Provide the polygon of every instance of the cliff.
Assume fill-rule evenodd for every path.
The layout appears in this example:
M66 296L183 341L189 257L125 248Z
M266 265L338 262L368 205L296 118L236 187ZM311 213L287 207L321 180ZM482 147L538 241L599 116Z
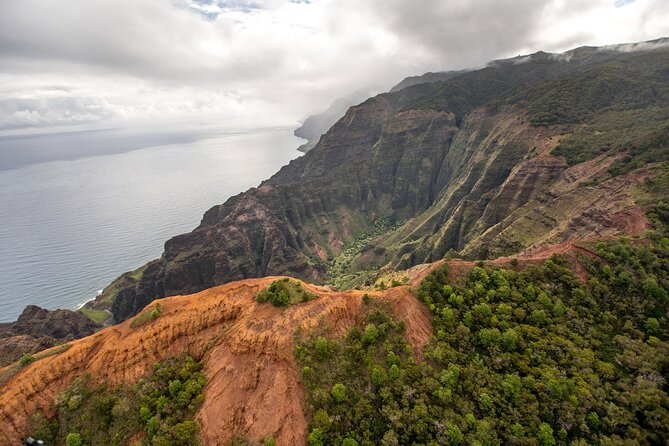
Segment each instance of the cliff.
M359 90L348 95L337 99L325 110L319 113L313 114L306 117L300 126L293 132L297 136L305 139L308 141L297 149L306 153L306 152L312 149L317 143L322 135L326 133L329 128L342 118L348 109L352 106L364 101L371 94L369 90Z
M318 283L330 282L349 287L373 282L381 272L437 260L452 251L474 259L514 254L540 244L644 230L648 225L643 215L647 204L661 196L660 188L648 189L648 184L662 174L661 161L669 160L665 126L669 96L669 50L664 46L646 45L643 50L624 52L614 48L582 48L560 55L538 53L519 59L496 61L484 69L456 74L444 81L422 83L377 96L349 109L309 153L291 162L263 184L208 210L197 229L167 241L161 258L149 263L138 278L115 289L111 310L116 321L126 320L154 299L177 294L191 293L230 281L270 275L289 275Z
M31 305L26 307L15 323L0 323L0 366L4 366L18 360L22 355L30 354L76 339L90 335L102 327L93 322L82 314L78 312L67 310L59 310L51 311Z

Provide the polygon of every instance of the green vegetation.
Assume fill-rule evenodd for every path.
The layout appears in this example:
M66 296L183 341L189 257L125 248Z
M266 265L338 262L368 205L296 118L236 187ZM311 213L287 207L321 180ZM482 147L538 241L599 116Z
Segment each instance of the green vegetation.
M245 437L241 436L235 436L229 446L276 446L276 443L274 439L270 438L261 439L259 442L252 441Z
M82 440L80 434L76 433L69 433L66 438L66 446L82 446Z
M35 361L35 357L31 354L24 354L20 359L19 361L20 365L25 366Z
M112 314L106 310L98 310L91 308L85 307L80 308L79 310L82 314L90 319L94 322L103 325L112 318Z
M417 364L402 336L403 326L379 311L370 313L363 327L354 328L342 342L315 336L299 345L296 352L308 394L308 412L310 419L308 445L400 445L472 444L485 445L636 444L661 445L669 438L669 398L667 391L669 368L669 240L663 231L651 233L648 240L597 243L598 259L582 258L589 277L586 284L578 280L566 260L553 258L540 265L521 270L477 266L456 283L449 283L446 267L431 273L422 283L418 296L431 309L436 335L425 350L425 361ZM669 222L669 206L659 204L650 215L658 222Z
M141 278L148 265L146 264L137 269L123 274L116 279L108 286L104 289L100 296L96 299L94 304L97 309L110 309L113 302L120 290L127 286L128 283L137 283Z
M371 308L363 326L352 330L342 343L322 337L313 337L298 345L296 353L299 362L303 365L302 374L303 381L308 390L308 403L312 417L308 439L308 445L337 444L357 444L350 441L356 441L362 444L379 444L387 428L382 419L386 417L377 412L383 405L383 395L389 396L388 392L395 384L399 386L398 367L417 367L410 358L411 350L403 338L404 324L395 322L382 311Z
M270 285L259 292L256 298L259 303L270 302L274 307L286 306L298 303L311 301L317 297L314 293L309 292L303 288L300 282L296 280L291 280L288 278L273 281Z
M553 151L554 155L563 156L570 165L578 164L594 158L602 154L611 155L626 152L626 156L611 167L610 172L615 175L622 174L651 163L669 161L669 108L652 107L639 110L611 111L594 116L588 123L578 127L569 135L562 140L557 148Z
M403 276L399 277L394 274L390 274L389 276L381 276L381 279L376 281L374 284L374 288L378 290L385 290L389 288L392 288L404 285L407 285L411 282L407 276ZM387 279L389 283L386 282Z
M351 265L354 260L380 236L388 233L401 226L404 222L393 222L388 215L379 219L358 237L343 248L340 253L329 260L326 265L326 283L330 284L338 288L345 288L357 277L366 272L362 271L351 272Z
M522 97L530 101L529 112L530 122L534 125L577 123L583 122L596 112L603 110L631 110L656 105L666 104L669 97L669 89L666 83L656 74L656 70L666 69L666 61L654 61L647 57L624 56L603 65L553 81L540 83L522 92L517 98ZM644 71L641 64L649 65L649 71Z
M132 386L123 385L111 388L105 385L93 387L87 378L76 379L63 394L59 396L54 419L48 419L38 410L31 419L31 435L50 444L83 445L123 445L131 438L140 438L140 444L150 444L156 446L185 446L198 445L196 425L193 420L196 411L203 399L202 391L206 381L201 364L189 356L171 359L155 366L151 375Z
M156 303L153 309L149 309L145 310L133 319L130 324L131 328L136 328L140 326L144 325L156 319L160 316L161 312L161 307L160 303Z

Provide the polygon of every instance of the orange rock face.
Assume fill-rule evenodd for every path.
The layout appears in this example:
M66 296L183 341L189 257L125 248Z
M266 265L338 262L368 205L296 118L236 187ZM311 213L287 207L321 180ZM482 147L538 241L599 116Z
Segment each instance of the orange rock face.
M279 445L304 445L307 424L302 407L304 393L300 380L299 368L294 359L295 333L309 333L313 328L333 336L341 336L364 316L361 291L335 292L322 287L304 286L320 297L310 302L281 308L255 302L255 294L276 278L268 277L231 283L189 296L177 296L160 300L161 314L156 320L132 329L129 321L103 330L91 336L72 342L67 350L39 360L23 369L0 388L0 444L19 444L27 433L30 415L37 409L52 413L56 397L79 375L90 373L93 383L133 383L150 372L153 364L174 355L186 354L204 358L208 382L204 394L204 402L198 414L203 444L228 444L236 434L254 440L272 436ZM429 312L406 287L397 287L384 292L369 292L371 296L385 303L398 319L405 321L407 338L419 357L432 332ZM143 312L152 310L154 303Z

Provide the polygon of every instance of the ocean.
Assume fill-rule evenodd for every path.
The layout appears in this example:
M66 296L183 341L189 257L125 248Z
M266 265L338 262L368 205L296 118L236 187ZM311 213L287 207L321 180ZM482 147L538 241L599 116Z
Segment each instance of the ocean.
M167 239L195 228L206 210L234 195L258 184L301 153L295 149L305 141L294 136L292 127L234 132L204 132L204 138L178 137L171 141L131 136L117 145L101 132L98 145L95 130L79 137L75 134L18 138L0 138L0 322L14 321L28 303L49 309L63 308L75 309L96 296L99 291L122 273L134 269L159 256Z

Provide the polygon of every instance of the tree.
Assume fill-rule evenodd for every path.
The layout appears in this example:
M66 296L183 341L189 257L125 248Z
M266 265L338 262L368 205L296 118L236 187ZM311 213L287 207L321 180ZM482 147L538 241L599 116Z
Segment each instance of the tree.
M446 428L445 435L448 440L450 445L458 445L462 443L464 437L459 427L455 424L449 423Z
M307 438L307 442L308 446L323 446L323 433L321 429L317 428L314 428L309 434Z
M555 446L556 442L553 435L553 431L551 427L546 423L541 423L538 435L540 444L543 446Z
M288 291L286 290L281 290L272 298L271 303L275 306L286 306L290 304L290 295Z
M333 398L336 403L341 403L346 400L346 388L343 384L339 383L334 385L331 391L331 394Z
M81 437L79 433L68 433L67 437L66 438L66 446L82 446L83 442Z
M659 321L655 318L651 317L646 320L645 325L646 332L650 335L655 335L659 333L660 331L660 325Z
M494 408L493 399L486 393L482 393L479 398L479 407L482 412L486 414L493 414L494 412Z
M370 324L366 325L365 328L363 338L364 342L370 344L374 342L375 342L378 337L379 334L376 325L370 323Z
M390 368L388 373L389 379L394 380L395 380L399 379L400 375L400 371L399 367L395 364L393 364Z

